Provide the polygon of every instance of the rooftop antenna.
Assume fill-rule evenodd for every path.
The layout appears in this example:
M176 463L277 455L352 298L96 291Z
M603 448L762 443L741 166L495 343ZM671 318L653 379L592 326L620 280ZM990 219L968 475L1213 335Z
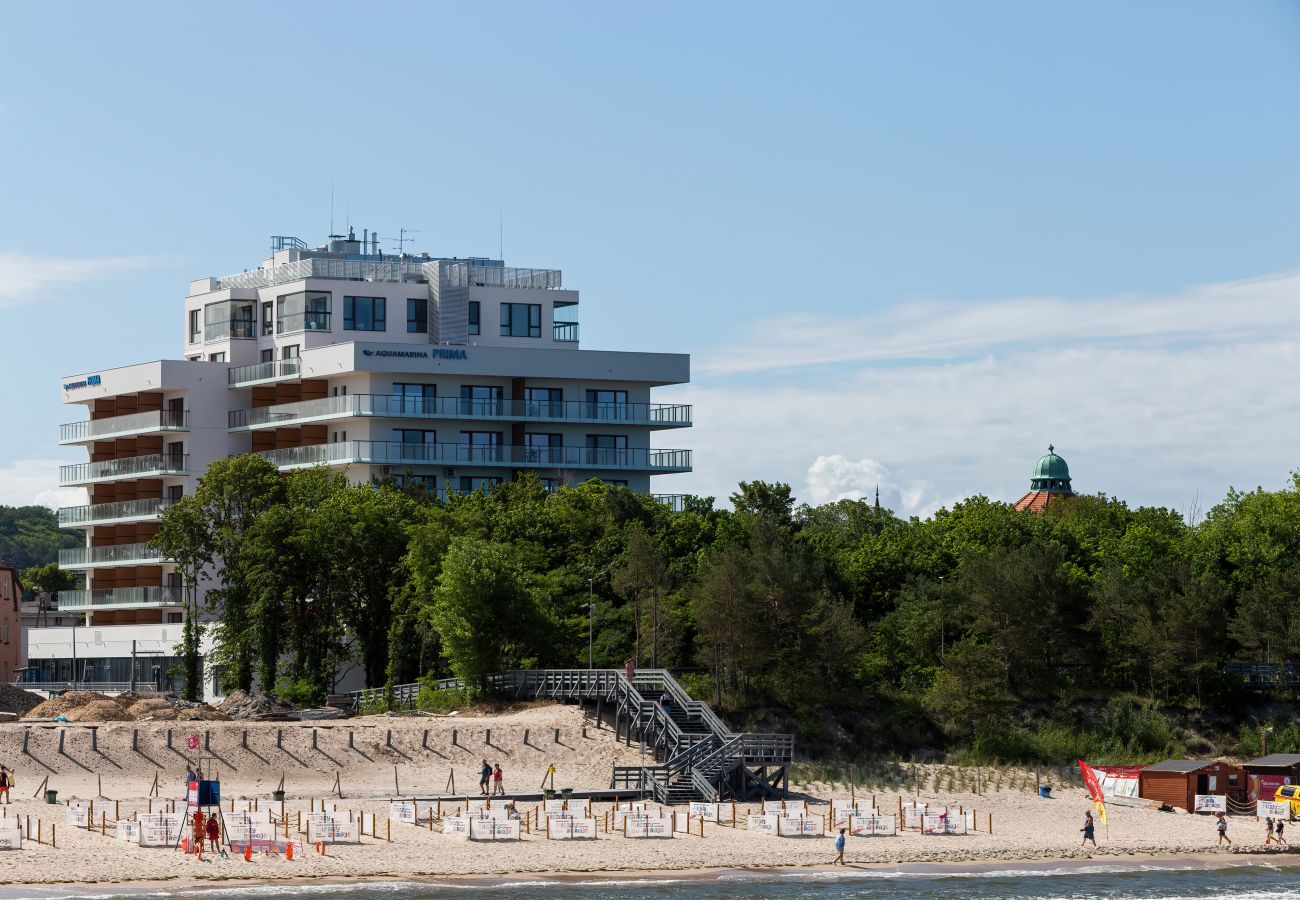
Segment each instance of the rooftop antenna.
M334 234L334 214L335 198L334 183L331 179L330 219L329 235L332 237Z
M397 244L399 255L403 253L405 244L413 240L406 235L420 233L419 229L399 228L399 238Z
M498 259L504 261L503 248L503 211L499 213L499 250Z

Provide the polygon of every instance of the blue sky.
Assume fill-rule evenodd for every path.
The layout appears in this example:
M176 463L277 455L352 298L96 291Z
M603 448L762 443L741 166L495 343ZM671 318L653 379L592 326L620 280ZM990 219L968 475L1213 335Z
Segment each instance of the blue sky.
M881 490L895 508L920 513L974 492L1015 499L1049 440L1070 460L1078 489L1188 510L1213 504L1229 486L1280 485L1296 464L1297 266L1300 261L1300 3L1259 2L718 4L481 3L477 4L27 4L8 8L0 35L0 369L3 382L0 501L63 503L53 466L78 454L57 447L59 375L181 353L181 303L189 279L255 266L273 233L319 240L328 231L332 182L337 226L420 229L415 246L439 254L495 254L501 218L509 263L560 268L583 296L584 347L691 352L694 383L663 394L697 403L697 428L660 439L697 449L695 474L660 478L656 490L727 494L738 478L784 479L810 501Z

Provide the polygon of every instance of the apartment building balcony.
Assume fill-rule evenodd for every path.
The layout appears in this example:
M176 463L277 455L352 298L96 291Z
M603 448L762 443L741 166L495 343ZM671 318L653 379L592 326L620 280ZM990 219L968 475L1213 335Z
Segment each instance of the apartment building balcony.
M315 278L369 282L410 283L427 283L430 273L426 265L440 264L449 287L496 287L558 290L562 288L561 270L479 265L464 261L458 262L429 259L350 260L329 258L310 258L213 279L212 290L239 288L263 288Z
M685 508L685 501L689 495L683 494L652 494L652 499L666 506L673 512L682 512Z
M155 520L170 501L159 499L143 499L63 508L58 511L59 527L69 528L128 523Z
M189 454L176 454L168 453L147 455L63 466L60 467L60 486L73 486L93 483L125 480L153 476L188 475Z
M126 587L122 588L60 591L58 597L59 611L147 608L174 607L182 605L182 591L168 587Z
M284 359L242 366L232 367L228 372L228 385L232 388L239 388L299 378L302 363L298 357Z
M144 543L134 543L85 548L59 549L59 568L68 569L87 569L128 564L159 564L167 561L160 551Z
M96 440L164 432L189 432L189 411L155 410L105 418L88 420L60 425L60 444L73 444L90 442Z
M692 406L679 404L628 403L601 403L578 401L535 401L447 398L407 398L389 395L352 394L243 410L233 410L228 413L228 428L232 431L252 431L354 417L496 421L521 421L584 424L614 424L660 428L690 427L692 420Z
M590 469L666 473L690 471L692 451L675 449L561 447L532 447L508 445L474 445L454 443L416 443L369 441L344 441L267 451L258 454L273 462L279 469L298 469L321 465L334 466L356 464L398 466L424 465L548 469Z

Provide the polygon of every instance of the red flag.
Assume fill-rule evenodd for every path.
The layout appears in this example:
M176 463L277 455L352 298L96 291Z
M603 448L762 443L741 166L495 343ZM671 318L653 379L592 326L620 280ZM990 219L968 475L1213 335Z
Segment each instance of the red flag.
M1082 760L1078 760L1081 775L1097 810L1101 824L1106 825L1106 815L1104 794L1094 771L1089 765Z

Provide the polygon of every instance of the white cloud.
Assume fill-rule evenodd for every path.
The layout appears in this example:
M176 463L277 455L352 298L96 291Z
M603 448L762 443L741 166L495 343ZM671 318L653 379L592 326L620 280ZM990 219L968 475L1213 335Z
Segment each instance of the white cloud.
M87 504L86 491L82 488L63 488L58 486L59 465L68 464L64 461L48 459L23 459L6 466L0 466L0 504L12 506L43 505L52 509Z
M1182 296L1091 301L999 301L962 307L959 327L905 310L854 320L828 319L780 331L804 368L796 379L768 375L766 388L749 379L707 373L752 371L771 364L775 351L729 348L701 355L696 368L706 373L674 397L695 404L695 427L681 439L697 448L693 474L657 480L655 489L727 496L740 478L786 481L811 503L872 493L879 477L883 503L900 512L920 515L974 493L1012 501L1027 490L1030 469L1051 441L1069 462L1076 489L1185 511L1196 501L1205 509L1229 487L1281 486L1300 461L1294 448L1300 394L1290 388L1300 374L1300 303L1300 276L1287 276L1191 289ZM905 364L886 358L890 354L913 357ZM916 336L899 324L914 319Z
M68 258L62 259L34 257L12 252L0 252L0 308L43 301L49 291L73 284L102 278L108 274L142 266L146 262L138 258Z

